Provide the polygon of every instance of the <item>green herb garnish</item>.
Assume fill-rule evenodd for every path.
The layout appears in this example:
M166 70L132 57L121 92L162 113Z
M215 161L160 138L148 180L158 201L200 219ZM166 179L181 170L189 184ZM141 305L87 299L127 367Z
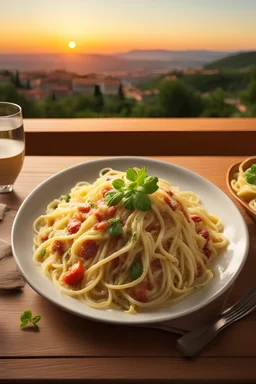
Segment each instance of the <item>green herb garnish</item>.
M135 280L137 279L142 275L143 271L143 266L140 261L135 260L132 264L130 270L130 275L133 280Z
M65 197L65 201L68 203L69 202L71 198L70 194L67 194Z
M152 194L158 190L158 178L153 176L147 176L146 171L146 167L142 167L138 172L132 168L127 169L126 174L126 179L131 182L126 184L122 179L117 179L112 182L112 186L113 186L115 190L106 193L105 200L109 206L114 206L119 204L123 200L124 205L126 209L131 210L136 208L142 211L148 211L151 207L151 201L147 195Z
M44 247L40 252L40 256L43 257L46 255L46 250Z
M111 236L118 236L122 234L122 225L120 221L120 218L116 218L114 219L110 219L109 222L110 224L108 228L108 231Z
M132 235L132 241L135 242L137 241L137 232L134 232Z
M37 330L39 330L39 328L37 324L40 320L41 318L42 317L38 315L33 317L32 316L32 312L29 310L25 311L24 311L20 318L21 324L20 323L20 328L22 328L26 326L30 322L32 323L34 328Z
M244 176L245 174L245 178L247 182L248 183L254 185L256 185L256 164L253 164L250 168L245 171Z

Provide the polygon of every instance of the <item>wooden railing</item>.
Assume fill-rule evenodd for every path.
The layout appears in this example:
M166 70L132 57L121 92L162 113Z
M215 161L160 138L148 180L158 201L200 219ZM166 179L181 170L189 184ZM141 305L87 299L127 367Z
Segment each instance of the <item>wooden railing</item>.
M126 155L150 155L154 156L165 155L217 155L221 156L236 155L256 155L256 119L137 119L103 118L101 119L25 119L24 123L26 135L26 155L111 155L115 156Z

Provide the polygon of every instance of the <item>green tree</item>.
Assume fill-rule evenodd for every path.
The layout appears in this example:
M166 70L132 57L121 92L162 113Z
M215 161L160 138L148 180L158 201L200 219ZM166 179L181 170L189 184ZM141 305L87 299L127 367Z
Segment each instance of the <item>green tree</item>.
M250 71L250 82L247 88L248 89L241 93L241 100L246 104L250 106L251 105L256 103L256 68Z
M200 115L203 117L230 117L234 115L237 111L236 106L232 105L226 103L225 100L227 97L226 93L220 88L219 88L211 94L209 98L205 100L205 108L202 114Z
M57 99L56 94L53 92L51 95L51 99L52 101L56 101Z
M125 97L122 84L120 83L118 91L118 96L120 100L124 100L125 98Z
M104 99L99 85L97 84L95 85L94 96L96 101L95 110L97 112L101 112L104 106Z
M16 88L22 88L22 86L19 75L19 71L17 69L14 79L14 84Z
M26 89L30 90L28 89L31 89L30 79L27 79L26 88Z
M160 85L159 92L159 103L163 111L164 117L195 117L199 116L202 112L203 108L203 103L200 95L192 89L185 86L179 79L174 81L165 81Z

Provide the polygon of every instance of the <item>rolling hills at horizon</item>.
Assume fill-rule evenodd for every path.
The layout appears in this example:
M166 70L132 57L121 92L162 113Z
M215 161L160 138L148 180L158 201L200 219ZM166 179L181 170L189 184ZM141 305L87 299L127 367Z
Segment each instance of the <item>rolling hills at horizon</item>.
M205 65L205 69L239 69L248 67L252 66L256 66L256 51L248 51L250 52L246 52L235 54L234 54L225 58L215 61L212 63Z
M109 72L126 71L143 70L147 71L158 70L187 69L189 68L194 69L199 68L210 62L220 59L228 55L232 52L212 51L203 50L197 51L181 51L159 50L139 50L124 53L110 55L94 54L81 54L77 53L67 54L0 54L0 69L4 69L26 71L40 70L49 71L60 69L81 74L92 72Z

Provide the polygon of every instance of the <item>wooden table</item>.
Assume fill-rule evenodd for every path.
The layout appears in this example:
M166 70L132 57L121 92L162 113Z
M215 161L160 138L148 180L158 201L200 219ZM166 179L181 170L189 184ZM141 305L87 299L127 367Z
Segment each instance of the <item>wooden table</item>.
M176 335L154 330L119 326L96 323L76 317L56 307L33 291L27 284L22 293L8 292L0 295L0 379L18 380L26 382L30 379L98 379L122 380L140 379L151 380L169 379L176 380L193 380L198 383L225 379L233 382L256 379L256 312L223 331L202 353L200 357L193 359L184 359L175 348ZM0 196L0 201L16 209L31 190L48 177L61 169L89 159L88 157L27 157L22 171L16 183L14 193ZM243 159L239 157L158 157L163 160L187 167L207 178L229 194L225 182L225 174L230 164ZM239 205L239 207L248 225L250 236L250 249L247 261L229 297L229 303L236 301L249 289L255 285L256 277L256 226ZM33 313L42 315L39 333L28 330L21 331L19 327L19 315L26 309L31 309Z

